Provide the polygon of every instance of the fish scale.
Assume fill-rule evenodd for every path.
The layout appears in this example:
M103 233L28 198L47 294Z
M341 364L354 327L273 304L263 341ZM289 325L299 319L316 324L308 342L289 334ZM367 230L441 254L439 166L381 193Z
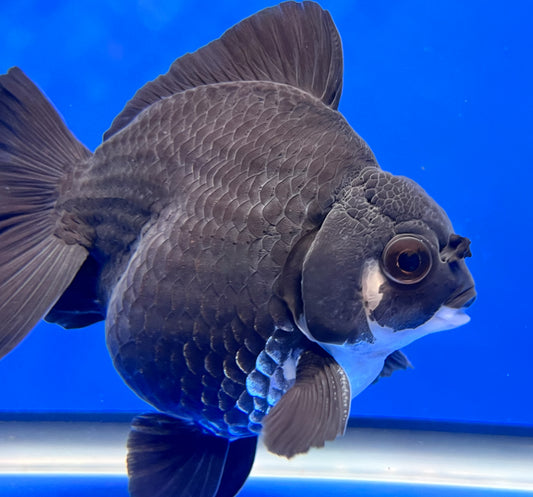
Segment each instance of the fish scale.
M272 293L272 285L280 272L294 239L313 226L305 214L316 200L318 177L328 167L324 160L324 149L339 142L332 137L338 132L339 118L319 102L296 89L277 84L255 83L236 85L229 83L197 88L168 98L156 137L140 136L139 130L155 129L153 118L163 104L155 104L140 115L132 125L105 142L94 157L111 164L116 155L130 155L128 148L137 149L136 136L141 141L157 138L155 149L160 156L148 172L163 176L169 191L168 208L162 211L143 236L110 300L107 322L108 345L116 365L128 384L160 410L180 416L191 416L191 404L205 427L220 435L231 436L259 431L258 423L291 384L284 376L283 365L292 351L301 349L305 338L292 329L290 312ZM173 359L181 355L186 359L170 369L169 357L156 354L157 346L147 345L147 336L165 336L165 346L173 350ZM302 146L290 148L290 141L281 138L296 132L314 143L311 154ZM333 181L357 158L347 156L344 161L337 160L337 171L326 175ZM230 340L213 348L213 337L231 336ZM164 391L170 383L183 392L170 395ZM303 119L303 109L316 109L315 115ZM344 142L358 139L351 131L345 135ZM181 384L168 378L169 368ZM224 379L229 387L230 395L221 388ZM213 278L210 267L217 267L217 278ZM171 284L171 302L165 289ZM84 184L89 185L91 181L89 170ZM119 301L130 301L128 310ZM325 124L316 132L317 121ZM306 123L312 123L312 128L306 133ZM219 390L229 397L219 399ZM342 150L361 150L344 146ZM274 318L270 308L277 308ZM321 154L313 161L313 153ZM331 193L323 201L331 201ZM277 340L269 341L277 333Z

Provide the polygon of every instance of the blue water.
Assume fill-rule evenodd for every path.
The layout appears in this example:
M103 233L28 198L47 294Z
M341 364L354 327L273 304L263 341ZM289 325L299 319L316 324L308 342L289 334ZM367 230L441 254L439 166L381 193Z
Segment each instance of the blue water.
M477 283L478 300L469 312L473 321L464 327L421 339L404 350L416 369L398 373L374 385L353 401L353 415L428 420L460 421L533 426L532 373L533 330L531 326L533 221L532 197L533 185L533 77L531 24L533 3L526 1L449 0L441 3L422 0L325 0L320 3L330 11L342 37L345 57L344 89L340 109L357 132L367 141L384 169L416 180L445 208L459 234L471 238L473 257L467 261ZM41 87L60 111L76 136L93 150L113 118L141 85L165 71L175 58L214 39L235 22L274 2L262 1L95 0L82 2L23 0L1 0L0 5L0 73L17 64ZM122 384L106 353L102 324L70 332L43 323L9 356L0 361L0 411L143 411L146 406ZM126 495L125 480L109 480L87 492L57 489L56 495ZM337 495L403 495L400 489L374 488L339 491ZM408 495L478 495L444 490L434 493L428 489ZM26 495L18 484L1 495ZM268 495L287 495L274 489Z

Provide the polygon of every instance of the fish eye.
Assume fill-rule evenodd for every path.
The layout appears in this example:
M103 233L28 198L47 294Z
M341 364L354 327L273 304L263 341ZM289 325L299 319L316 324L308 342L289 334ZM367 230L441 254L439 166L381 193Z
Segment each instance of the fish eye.
M428 244L420 236L408 234L402 234L394 237L390 240L383 251L382 260L382 265L385 275L392 281L402 284L414 284L423 280L429 272L432 266L432 261L431 252Z

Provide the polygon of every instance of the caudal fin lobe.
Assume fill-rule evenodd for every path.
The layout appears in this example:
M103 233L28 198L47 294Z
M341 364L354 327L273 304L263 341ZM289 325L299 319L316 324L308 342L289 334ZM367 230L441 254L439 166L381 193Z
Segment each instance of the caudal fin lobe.
M87 250L79 245L65 242L54 234L58 217L55 207L60 190L73 167L90 156L90 152L74 138L48 100L20 69L12 67L7 74L0 76L0 357L4 356L17 345L54 304L71 282L87 255Z

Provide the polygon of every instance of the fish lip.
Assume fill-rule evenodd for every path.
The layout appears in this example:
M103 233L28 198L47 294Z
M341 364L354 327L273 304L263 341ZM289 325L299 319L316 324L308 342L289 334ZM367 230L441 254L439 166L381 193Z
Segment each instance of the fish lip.
M452 308L457 309L469 307L475 301L477 294L473 285L465 290L457 294L452 295L445 303L446 306Z

